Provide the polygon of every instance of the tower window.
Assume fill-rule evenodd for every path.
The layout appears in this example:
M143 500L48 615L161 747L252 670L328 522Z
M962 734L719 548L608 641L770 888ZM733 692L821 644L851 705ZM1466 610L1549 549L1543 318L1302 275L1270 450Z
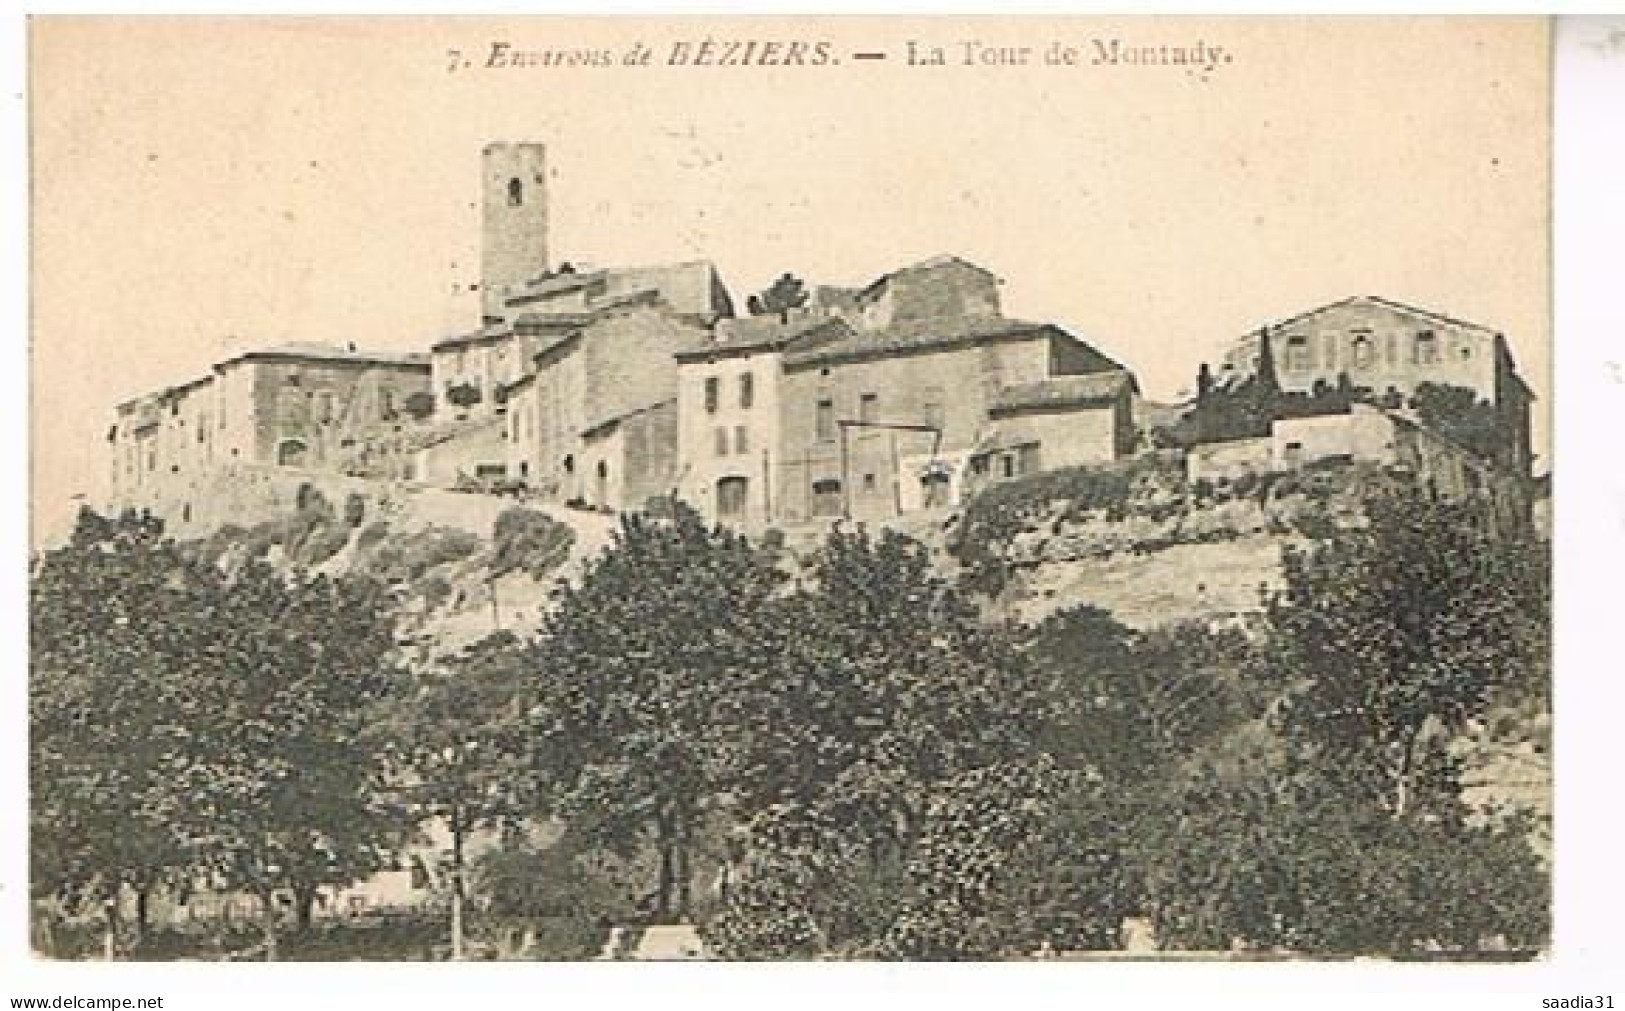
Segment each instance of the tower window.
M524 200L523 187L523 182L516 177L509 180L507 188L508 202L509 206L521 206Z
M1431 332L1421 332L1416 335L1415 342L1415 364L1435 364L1438 360L1438 343L1435 334Z

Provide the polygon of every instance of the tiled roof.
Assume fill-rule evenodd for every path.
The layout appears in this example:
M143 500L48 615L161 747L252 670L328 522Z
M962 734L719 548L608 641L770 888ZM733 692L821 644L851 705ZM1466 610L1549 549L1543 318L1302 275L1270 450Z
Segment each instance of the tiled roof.
M1127 372L1115 370L1081 375L1057 376L1038 382L1005 388L995 398L990 410L997 411L1010 411L1084 406L1111 402L1133 387L1133 379Z
M449 336L438 341L431 345L430 352L439 352L505 338L512 335L512 329L504 324L489 324L479 329L463 334Z
M348 363L399 367L426 368L430 365L428 356L422 353L402 353L359 350L315 342L294 341L267 348L246 351L217 364L216 369L242 361L271 359L284 360L288 359L329 363Z
M521 326L576 327L587 325L595 318L589 313L543 313L527 312L518 314L513 321L515 329Z
M930 271L951 266L962 267L992 277L992 272L958 256L950 254L939 254L921 261L898 268L880 276L863 289L862 294L868 295L885 286L894 279L910 273Z
M855 334L845 320L831 316L818 316L807 318L793 318L784 323L779 316L770 314L721 321L717 329L718 339L700 341L677 352L680 360L703 359L710 356L723 356L763 350L781 350L793 346L801 350L842 342Z
M1363 304L1376 304L1397 312L1415 316L1440 324L1474 331L1486 335L1494 335L1495 331L1482 325L1463 320L1381 296L1371 295L1356 295L1300 313L1279 322L1267 325L1271 330L1289 327L1303 320L1330 309ZM1257 337L1255 332L1247 337Z
M1053 325L995 317L989 318L930 320L913 320L876 331L849 331L849 337L789 355L788 364L805 365L848 358L936 349L1000 339L1065 333Z

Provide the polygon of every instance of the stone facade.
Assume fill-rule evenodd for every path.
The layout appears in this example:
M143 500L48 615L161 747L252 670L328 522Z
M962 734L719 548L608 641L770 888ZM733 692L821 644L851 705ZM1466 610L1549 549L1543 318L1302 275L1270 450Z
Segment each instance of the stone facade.
M721 325L712 343L679 354L678 411L681 494L709 517L750 527L841 517L879 521L918 509L950 507L962 499L979 467L984 481L1025 471L990 462L1012 436L1035 448L1019 458L1024 468L1044 467L1038 446L1046 446L1055 464L1114 459L1131 449L1133 379L1121 366L1059 327L1003 318L992 274L955 257L939 257L887 275L852 300L834 299L805 310ZM1045 397L1045 384L1093 381L1098 390ZM1030 402L1008 399L1023 389L1035 396Z
M502 316L503 301L511 291L545 271L548 265L545 146L537 143L494 143L486 146L482 154L482 305L487 319Z
M208 376L120 405L109 436L113 459L112 506L148 509L187 522L214 471L230 465L258 464L310 470L336 470L347 446L370 431L404 424L406 398L429 389L429 364L425 356L376 354L314 344L293 344L242 354L215 365Z
M545 152L540 144L489 145L482 154L483 241L482 316L478 328L434 343L427 355L386 355L301 343L237 355L199 379L121 404L110 434L114 506L146 506L185 526L216 477L235 468L266 467L454 487L469 479L506 482L536 496L608 510L642 508L652 496L679 495L712 519L752 529L841 518L880 522L906 513L952 508L990 484L1045 470L1113 461L1137 452L1143 401L1129 370L1061 327L1005 317L995 275L956 256L939 256L889 272L865 287L812 286L803 307L736 319L730 294L709 262L601 269L548 263ZM1252 419L1235 434L1259 437L1191 447L1188 473L1215 479L1342 456L1410 467L1441 488L1482 487L1492 466L1520 481L1529 476L1529 389L1517 375L1504 336L1487 328L1377 297L1356 297L1267 326L1232 346L1203 386L1207 394L1272 389L1258 378L1267 355L1285 410ZM1412 399L1425 382L1460 388L1477 400L1455 442L1423 427ZM435 399L433 418L404 418L409 397L427 393ZM1313 400L1332 389L1341 400Z
M1343 381L1377 396L1408 400L1424 382L1468 388L1482 401L1494 406L1499 416L1507 466L1516 473L1528 475L1531 462L1529 412L1533 394L1518 375L1504 336L1485 327L1379 297L1357 296L1269 325L1235 343L1222 357L1214 380L1230 385L1252 375L1259 368L1261 341L1268 336L1277 381L1284 392L1306 394L1338 386Z
M435 393L443 409L467 418L506 414L508 388L535 372L537 356L577 334L603 316L623 306L653 299L659 301L670 315L688 325L704 328L732 313L732 302L714 267L707 262L599 270L569 270L544 274L519 286L480 330L440 340L431 347ZM469 386L479 393L479 402L464 407L452 403L454 388Z
M590 322L536 355L533 374L512 386L507 396L508 476L549 497L612 509L641 506L650 494L668 492L679 455L675 414L678 378L674 355L682 348L703 342L709 330L690 315L674 310L659 291L647 291L598 306Z

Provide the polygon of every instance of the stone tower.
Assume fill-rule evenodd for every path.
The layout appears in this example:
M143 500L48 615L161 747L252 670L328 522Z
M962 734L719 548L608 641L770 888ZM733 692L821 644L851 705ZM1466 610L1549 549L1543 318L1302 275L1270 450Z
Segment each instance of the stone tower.
M545 145L528 142L487 144L482 153L482 187L483 213L481 286L483 314L487 319L503 315L502 297L510 287L540 275L548 268Z

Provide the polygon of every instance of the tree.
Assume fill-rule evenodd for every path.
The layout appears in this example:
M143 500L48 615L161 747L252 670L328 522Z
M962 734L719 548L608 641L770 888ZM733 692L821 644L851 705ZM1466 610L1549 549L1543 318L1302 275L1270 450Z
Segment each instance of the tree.
M418 390L407 396L403 405L405 411L413 420L421 422L433 415L436 405L435 397L431 392L424 390Z
M1424 382L1418 385L1409 401L1422 424L1468 449L1490 460L1510 460L1515 448L1495 407L1487 401L1480 400L1472 389L1451 384Z
M212 885L248 890L262 901L267 958L275 956L277 897L290 894L299 924L308 925L316 894L322 885L348 883L380 868L389 858L402 818L383 780L385 769L370 738L374 709L392 687L393 620L391 606L379 587L367 580L283 575L262 562L248 562L233 575L207 609L211 636L197 659L196 694L188 700L191 745L176 755L174 809L166 813Z
M776 602L774 663L755 672L761 681L738 696L753 705L738 725L727 782L745 819L744 843L725 907L708 927L717 950L738 957L784 957L826 950L923 958L920 939L882 945L906 907L921 923L940 924L939 912L907 898L920 887L943 885L927 867L911 878L910 866L959 840L969 847L983 829L963 820L932 821L946 784L991 768L1018 769L1036 753L1036 735L1052 701L1002 628L983 628L970 604L934 571L926 547L895 532L835 529L806 566L803 588ZM990 779L990 792L1025 780L1011 771L1012 780ZM979 809L993 818L997 803Z
M907 864L907 876L913 894L881 941L880 951L890 957L937 960L980 959L1031 953L1045 938L1033 902L1044 895L1035 885L1040 880L1045 837L1053 822L1058 796L1078 778L1057 769L1046 758L1031 762L1002 763L971 770L934 787L920 838Z
M1398 818L1435 798L1456 796L1456 763L1446 745L1471 721L1482 717L1497 691L1528 692L1523 682L1544 672L1549 648L1549 561L1529 530L1510 533L1498 529L1484 502L1449 502L1397 487L1374 496L1366 505L1368 521L1363 528L1337 531L1330 539L1285 555L1286 588L1269 609L1268 669L1285 694L1279 717L1284 736L1310 761L1349 777L1359 790Z
M29 681L32 890L73 905L102 903L111 935L118 927L120 901L127 887L135 896L137 938L145 931L148 898L156 886L185 878L190 860L167 818L177 801L173 771L196 731L187 708L199 682L198 658L210 635L207 605L217 594L217 574L189 558L165 537L161 521L131 512L112 520L84 509L66 546L44 553L33 570L30 616L31 677Z
M465 409L479 404L483 399L483 394L479 386L471 383L465 382L450 387L446 393L446 400L456 407Z
M1525 820L1470 810L1463 801L1454 741L1499 698L1527 699L1547 667L1547 559L1528 534L1501 531L1480 503L1446 503L1406 488L1392 488L1369 500L1365 527L1345 530L1286 558L1286 588L1269 608L1259 671L1278 694L1268 726L1254 724L1183 766L1149 819L1138 858L1161 940L1178 947L1262 946L1314 952L1410 953L1432 947L1475 949L1487 945L1540 946L1549 931L1549 890Z
M521 644L509 633L499 633L478 642L448 663L427 665L403 673L401 690L394 693L378 717L390 784L402 795L406 811L415 826L442 826L451 838L452 957L462 955L464 902L467 896L467 846L471 833L493 825L515 832L524 814L535 805L534 786L528 774L527 728L530 706L525 693Z
M749 296L747 300L747 309L751 315L767 315L780 314L802 307L809 299L803 280L786 271L761 293Z
M668 522L627 514L609 548L591 562L578 584L560 587L558 605L526 659L536 706L532 716L532 756L549 806L596 844L626 854L648 844L657 853L658 871L649 914L661 922L684 915L690 907L693 860L708 811L722 793L731 726L756 708L739 695L773 658L768 603L785 580L771 552L726 529L708 528L695 512L681 505Z

